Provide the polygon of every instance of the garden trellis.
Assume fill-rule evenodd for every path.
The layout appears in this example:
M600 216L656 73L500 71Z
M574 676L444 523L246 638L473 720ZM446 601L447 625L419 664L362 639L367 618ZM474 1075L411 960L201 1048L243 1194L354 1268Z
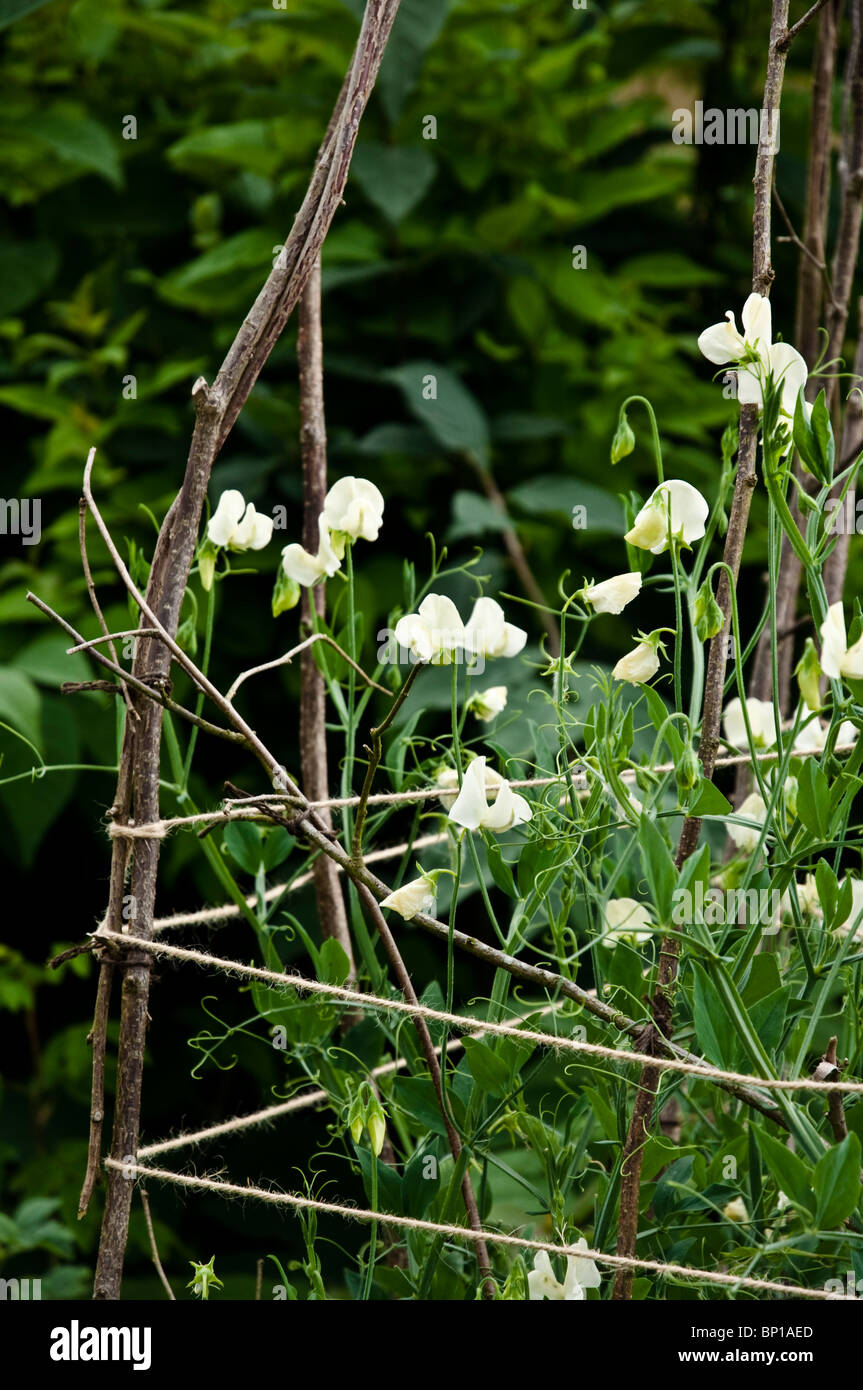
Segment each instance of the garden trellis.
M844 1078L834 1036L820 1058L822 1025L834 1000L860 982L857 886L832 846L860 841L849 828L863 760L859 617L846 635L841 586L823 525L826 503L853 486L857 458L835 458L829 403L812 395L807 362L787 343L772 341L770 219L775 153L771 126L762 129L756 157L752 288L739 334L734 318L701 334L703 356L736 372L741 416L722 441L722 471L711 503L687 480L665 478L659 428L649 401L634 395L622 405L612 462L634 447L627 409L646 409L658 478L646 501L628 499L627 573L544 600L508 517L506 547L546 641L533 666L543 712L529 757L464 732L471 711L484 727L506 708L506 690L468 691L488 661L515 661L529 637L475 577L476 560L448 568L435 544L426 585L406 562L404 597L392 611L395 644L410 653L409 673L366 669L358 646L355 564L380 527L385 501L373 481L347 476L328 488L322 385L320 250L345 188L354 142L398 8L398 0L368 0L354 56L293 231L211 386L201 377L192 388L197 418L185 481L163 524L145 585L101 516L95 449L86 463L79 535L85 580L103 636L89 640L37 595L29 596L106 675L98 687L123 700L125 720L117 793L108 818L112 857L109 909L87 946L99 959L89 1157L80 1210L86 1211L102 1166L107 1024L113 979L122 979L118 1081L95 1297L119 1298L134 1178L371 1224L358 1287L367 1299L380 1269L377 1229L435 1241L410 1289L428 1298L442 1240L467 1243L477 1259L459 1287L487 1297L521 1297L540 1268L494 1265L493 1250L593 1261L615 1272L614 1297L630 1298L638 1271L727 1291L818 1299L836 1296L811 1282L863 1249L859 1185L862 1082ZM340 1074L326 1033L315 1039L316 1063L332 1084L173 1139L140 1146L141 1096L151 967L160 958L249 981L261 1023L278 1016L287 998L337 1005L343 1051L358 1018L378 1019L380 1040L397 1053L405 1020L417 1031L412 1053ZM225 490L200 536L210 470L289 316L297 304L304 507L302 539L284 547L273 599L274 618L299 606L304 638L281 658L242 670L223 694L209 673L216 594L230 574L230 555L266 549L273 522L235 489ZM371 1204L365 1208L153 1167L144 1160L327 1103L352 1141ZM172 832L194 832L217 873L222 862L209 833L262 826L311 858L289 882L245 893L231 880L232 904L156 917L159 845ZM777 591L783 543L804 571L822 649L801 672L796 714L778 688L745 688L748 655L779 647ZM635 603L658 557L666 557L669 626L638 634L578 718L572 663L594 618ZM487 1220L491 1125L526 1144L545 1166L554 1242L495 1228ZM702 912L676 929L673 893L719 883L744 892L765 879L782 901L783 950L764 950L763 922L710 924ZM437 1219L388 1209L379 1189L385 1167L404 1170L425 1151L410 1106L398 1107L406 1072L446 1172ZM735 596L760 443L770 508L770 595L759 625L743 633ZM301 659L300 772L289 770L254 725L254 684L296 658ZM703 1260L641 1258L646 1182L657 1179L652 1199L682 1222L678 1189L709 1226L683 1241L688 1252L720 1231L717 1259L737 1262L736 1272L705 1269ZM759 1227L723 1174L695 1181L707 1164L695 1140L672 1159L657 1137L663 1108L681 1100L736 1163L745 1148ZM218 810L190 809L189 772L199 734L256 763L269 788L260 795L232 786ZM303 885L314 888L322 948L303 932L319 979L282 969L271 915ZM166 942L165 933L238 919L252 925L264 966ZM108 630L86 551L90 518L137 615L131 628ZM390 923L401 916L438 947L441 1005L419 996ZM764 109L778 112L787 47L821 6L789 28L788 0L773 0ZM432 667L451 675L450 729L422 740L409 713ZM557 1064L556 1096L584 1128L548 1123L544 1100L525 1101L534 1051ZM457 955L495 972L483 1017L454 1005ZM178 635L190 575L200 584L208 617L201 664ZM594 1240L570 1238L588 1219L567 1207L576 1172L595 1182ZM483 905L486 933L462 930L458 890L467 883ZM727 826L741 854L715 864L702 828ZM163 816L159 782L164 738L181 814ZM733 809L713 784L715 771L736 768L746 794ZM340 795L331 795L327 732L344 732ZM811 1265L781 1229L787 1207L804 1241L824 1241ZM789 454L814 481L794 516ZM650 685L671 645L672 708ZM392 814L416 816L394 847L377 845ZM468 456L490 500L504 506L486 460ZM476 589L468 618L436 585ZM780 1279L750 1273L760 1258L788 1260ZM324 599L327 580L340 584L340 632ZM830 330L841 346L851 285ZM193 708L177 699L171 675L191 683ZM601 987L585 989L575 977L587 959ZM119 641L135 642L131 672L116 655ZM419 834L424 815L445 819L443 832ZM451 879L448 921L434 906ZM427 864L408 880L410 858L421 852ZM493 1121L480 1114L485 1093L494 1096ZM726 522L722 560L708 560ZM538 997L510 1002L515 983ZM603 1145L585 1157L594 1123ZM378 876L378 866L397 866L393 883ZM467 1225L450 1219L460 1199ZM395 790L373 789L386 772ZM465 1073L449 1064L464 1049Z

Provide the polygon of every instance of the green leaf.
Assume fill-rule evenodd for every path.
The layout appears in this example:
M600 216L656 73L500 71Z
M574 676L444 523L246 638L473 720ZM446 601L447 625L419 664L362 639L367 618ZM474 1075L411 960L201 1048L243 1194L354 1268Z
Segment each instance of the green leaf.
M815 1208L815 1201L812 1191L812 1176L810 1167L797 1155L776 1138L755 1126L756 1141L765 1163L780 1190L798 1207L812 1214Z
M583 508L584 525L575 529L588 531L591 536L611 534L619 535L624 528L624 514L619 498L602 488L586 482L579 477L563 475L539 475L519 484L507 492L508 503L531 515L560 515L572 524L575 520L574 506Z
M463 1041L467 1063L470 1072L480 1089L499 1097L507 1093L511 1085L510 1078L511 1070L507 1063L486 1044L476 1039L465 1037Z
M263 867L267 873L277 867L288 858L296 842L283 827L275 827L265 833L262 860Z
M729 1020L720 995L701 965L693 961L692 968L694 977L693 1000L693 1013L699 1048L710 1061L723 1068L730 1068L732 1039Z
M11 725L37 746L41 747L41 697L33 682L24 672L0 666L0 720ZM5 743L9 736L0 730L0 738Z
M851 1215L860 1200L861 1143L857 1135L852 1132L839 1144L829 1150L819 1159L814 1172L813 1187L817 1201L816 1222L820 1229L825 1230L836 1228Z
M447 15L447 0L401 0L378 77L377 86L387 118L394 124L398 121L406 98L416 85L426 54L440 33Z
M59 250L54 243L41 239L27 243L7 241L0 243L0 318L13 314L26 307L41 296L55 278L60 262Z
M404 365L385 374L386 378L399 388L411 413L424 424L437 443L447 450L455 452L470 452L482 459L487 453L489 438L488 424L484 411L455 374L446 367L431 361L415 361Z
M815 759L810 757L805 760L798 777L797 811L800 821L811 834L818 839L825 839L829 837L830 829L830 790L826 774L818 767Z
M702 778L696 785L690 797L688 807L688 815L701 817L708 816L725 816L734 813L731 804L712 782Z
M20 18L44 6L50 0L0 0L0 29L6 28Z
M357 146L351 165L351 174L367 198L393 224L400 223L425 195L434 179L437 169L436 161L423 143L413 146L388 146L365 141Z
M45 634L32 642L16 654L11 663L12 667L22 672L36 682L56 689L64 681L86 681L92 672L84 653L66 654L71 639L59 635Z
M263 836L258 826L248 821L234 821L227 825L223 833L222 846L243 870L253 876L259 871L263 861Z
M449 543L468 537L472 539L480 535L491 532L499 532L511 529L511 525L507 517L488 499L481 495L465 491L458 491L453 495L452 502L453 519L445 534L445 540Z
M115 187L120 188L123 182L119 153L119 136L114 138L104 126L90 116L66 106L57 106L40 113L32 113L27 120L27 134L48 148L59 159L83 171L97 173Z
M674 890L677 884L678 876L670 851L655 822L648 815L643 815L640 820L639 837L642 857L651 892L651 898L660 924L668 925L671 921Z
M488 841L486 845L486 856L490 871L495 884L504 894L511 898L518 899L520 895L514 883L512 867L504 860L500 846L496 841Z
M317 966L318 978L325 983L341 986L345 983L350 973L350 961L340 942L333 937L325 939L319 950Z

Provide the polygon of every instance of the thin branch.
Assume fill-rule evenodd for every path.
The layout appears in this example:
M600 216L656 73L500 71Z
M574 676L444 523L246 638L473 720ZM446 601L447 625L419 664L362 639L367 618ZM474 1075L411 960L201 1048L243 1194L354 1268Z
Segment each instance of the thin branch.
M793 25L788 28L783 36L779 39L776 47L779 52L786 53L796 37L810 22L824 6L827 0L815 0L815 2L807 12Z
M398 0L367 0L356 46L331 119L323 154L318 157L305 198L287 239L284 251L240 328L211 388L200 378L192 389L196 418L183 484L160 529L149 574L145 616L169 634L175 634L198 536L204 500L214 462L300 296L343 195L360 122L373 87L398 8ZM116 1162L138 1149L143 1063L147 1024L151 960L144 955L128 958L124 972L117 1087L111 1153ZM118 1168L110 1169L94 1287L96 1299L120 1298L132 1189ZM136 823L150 823L159 817L159 785L162 712L152 701L144 707L134 747L125 751L133 759L133 810ZM159 842L135 840L132 851L132 893L138 907L138 933L145 937L152 935ZM171 651L151 637L138 640L133 674L163 683L169 676ZM127 844L116 842L112 865L127 853Z
M225 697L228 701L232 701L238 689L249 678L290 663L295 656L306 651L318 642L324 642L333 648L346 663L352 667L369 687L391 698L392 692L374 681L341 647L329 634L316 632L281 657L245 671L239 676L227 692Z
M138 1188L143 1208L150 1241L152 1259L160 1279L171 1301L176 1301L173 1291L162 1266L157 1246L153 1224L150 1211L148 1195L143 1187Z
M67 650L67 656L83 651L88 651L106 641L112 642L116 639L143 636L155 636L159 634L156 628L137 628L111 633L105 632L102 636L81 642ZM112 650L112 656L115 663L119 664L116 652Z
M86 502L82 497L79 501L79 547L82 565L90 601L105 638L111 643L111 656L115 663L119 665L119 659L113 644L113 637L109 634L108 627L99 602L89 563L86 540ZM120 689L129 714L137 718L127 685L124 681Z

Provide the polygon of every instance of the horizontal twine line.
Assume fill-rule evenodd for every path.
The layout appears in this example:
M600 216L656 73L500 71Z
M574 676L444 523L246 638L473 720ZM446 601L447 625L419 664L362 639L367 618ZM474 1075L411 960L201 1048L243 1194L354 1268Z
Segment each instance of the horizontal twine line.
M270 1204L317 1211L353 1220L372 1222L477 1242L485 1242L589 1260L616 1268L642 1270L721 1286L777 1293L789 1297L836 1301L847 1296L764 1279L724 1274L671 1263L612 1255L598 1251L503 1233L435 1222L279 1192L155 1168L131 1162L125 1163L108 1157L104 1162L108 1168L154 1179L187 1188L258 1200Z
M154 920L153 925L154 934L170 928L190 925L203 925L208 923L232 919L241 915L241 908L232 902L218 907L207 908L187 913L179 913ZM400 857L407 849L416 852L447 842L447 832L419 837L412 844L404 843L374 851L364 856L365 865ZM314 882L314 873L310 871L299 876L290 883L275 886L265 891L264 902L270 902L287 893L295 892ZM251 893L245 900L248 907L255 907L258 902L257 896ZM343 872L343 866L332 860L339 872Z
M382 1009L445 1024L468 1034L491 1033L559 1050L691 1075L702 1080L728 1081L769 1090L863 1093L863 1082L830 1082L799 1078L761 1078L733 1071L609 1047L485 1020L472 1019L422 1005L413 1005L402 999L386 999L352 989L223 959L204 952L108 931L98 933L98 942L113 941L119 945L134 946L154 954L185 961L306 993L321 994L365 1007Z
M161 839L177 828L228 823L233 820L267 819L266 809L268 805L276 806L281 810L286 804L303 810L343 809L358 806L363 799L359 796L343 797L309 801L285 794L267 793L258 796L228 800L222 810L164 819L139 825L116 822L108 823L109 838L140 839ZM369 806L421 803L426 800L440 800L444 806L457 798L458 789L436 786L403 792L381 793L369 796L365 802ZM777 761L780 753L769 750L753 758L747 753L717 759L714 766L719 769L757 762ZM542 788L564 783L568 778L565 772L554 776L510 780L509 785L515 789ZM580 798L589 795L583 765L577 764L569 770L577 781L576 792ZM642 770L655 774L666 774L676 769L676 763L670 762ZM636 784L637 774L633 769L623 769L619 780L628 785ZM805 749L794 752L799 757L813 756L823 750ZM837 745L834 752L850 750L854 744ZM499 783L487 781L486 789L493 792Z

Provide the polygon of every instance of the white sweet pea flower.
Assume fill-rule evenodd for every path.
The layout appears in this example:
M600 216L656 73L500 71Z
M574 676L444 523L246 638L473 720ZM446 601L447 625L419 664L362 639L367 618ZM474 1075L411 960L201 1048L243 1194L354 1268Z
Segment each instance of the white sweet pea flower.
M704 536L709 510L708 503L698 490L683 480L668 480L657 487L637 515L632 528L623 538L629 543L658 556L668 548L670 510L671 537L688 547Z
M215 546L228 548L234 551L257 550L263 549L271 541L273 529L273 519L256 511L252 503L246 504L241 491L230 489L223 492L208 524L206 537Z
M439 872L426 874L421 871L420 877L405 884L382 900L380 906L397 912L406 920L410 920L418 913L429 913L434 910L436 897L436 882Z
M746 709L752 733L753 743L756 748L766 749L774 746L777 741L775 711L772 702L747 697ZM742 703L738 697L729 702L723 714L723 725L727 742L734 747L743 749L748 746Z
M322 514L319 520L319 549L317 555L313 555L297 542L284 547L282 554L282 568L287 578L302 586L313 586L322 582L324 578L333 576L340 569L340 561L331 544L328 529Z
M384 499L378 488L367 479L348 476L339 480L331 487L326 495L322 514L329 530L350 537L353 541L362 538L369 541L376 541L381 526L384 507Z
M834 680L843 677L854 679L863 679L863 635L849 650L847 640L843 606L840 600L829 607L826 617L820 629L822 644L820 663L823 673Z
M520 628L507 622L502 608L496 601L488 597L482 597L476 601L470 617L464 627L464 645L466 650L481 658L513 657L523 649L527 640L527 633Z
M528 1275L529 1301L585 1301L585 1286L580 1283L577 1277L578 1264L586 1265L594 1263L590 1261L580 1261L571 1256L567 1256L567 1272L563 1283L557 1280L552 1268L548 1251L538 1251L534 1259L534 1269Z
M641 684L651 679L659 668L660 662L658 651L663 648L656 633L645 636L639 632L640 640L634 649L619 660L613 669L612 674L613 679L621 681L625 680L633 684Z
M435 784L441 789L440 800L442 805L446 808L451 807L460 792L458 774L455 768L450 766L441 766L435 778ZM495 791L500 788L505 779L493 768L486 766L484 773L484 784L487 791Z
M454 602L445 596L430 594L420 604L417 613L403 616L398 622L395 629L395 639L399 646L408 649L419 663L439 665L452 663L454 653L464 645L465 637L464 628Z
M715 365L737 363L737 396L739 404L763 407L763 385L769 373L780 386L782 410L792 418L798 395L808 379L808 368L800 353L788 343L772 343L772 322L770 302L766 297L753 293L747 299L742 312L743 335L737 330L734 313L728 310L725 323L712 325L698 337L698 346L703 355ZM812 406L804 402L804 408L809 415Z
M500 833L532 819L532 809L525 798L513 792L508 781L501 779L494 802L490 807L486 793L486 758L480 755L471 762L464 775L461 789L449 813L449 820L471 831L486 829L495 833Z
M615 576L598 584L586 584L581 591L581 597L597 613L619 614L640 592L642 585L642 576L640 572L630 572Z
M769 299L753 292L746 300L742 313L743 334L737 329L735 316L732 311L726 311L726 322L712 325L699 335L698 346L703 355L716 366L738 361L748 354L755 354L766 368L768 360L767 354L772 342L772 313Z
M727 828L728 833L735 845L747 853L753 852L757 846L760 838L760 831L757 826L743 825L729 821ZM759 793L754 792L746 797L736 812L737 816L751 820L763 826L767 811L766 804Z
M502 712L506 705L508 692L506 686L496 686L475 692L468 701L468 708L475 717L483 722L489 722Z
M614 948L621 941L637 945L649 940L652 935L652 920L646 907L630 897L609 899L603 913L605 930L602 940L605 947Z

